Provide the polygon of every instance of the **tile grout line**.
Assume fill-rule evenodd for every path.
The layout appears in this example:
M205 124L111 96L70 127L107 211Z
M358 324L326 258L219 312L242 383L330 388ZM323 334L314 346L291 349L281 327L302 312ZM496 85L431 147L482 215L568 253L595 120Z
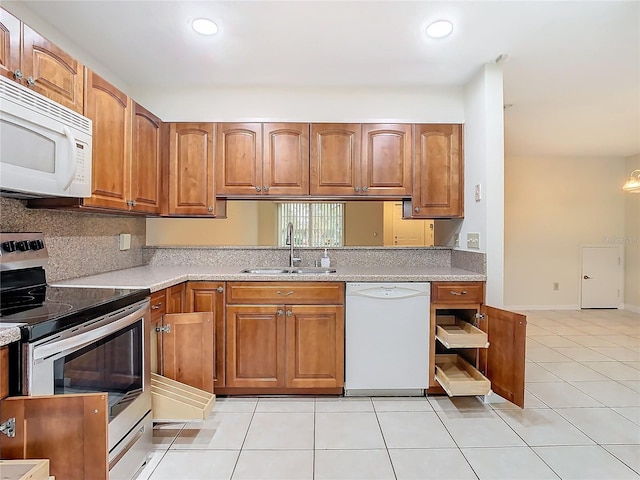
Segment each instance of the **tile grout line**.
M389 450L383 430L378 416L378 412L376 409L375 402L373 402L373 398L369 397L372 405L373 412L376 418L376 421L380 430L381 435L385 448L392 470L393 475L395 480L397 480L397 476L393 462Z
M258 408L259 398L258 398L251 414L251 418L248 425L241 445L232 471L229 480L233 480L233 477L235 474L240 457L244 448L245 443L255 415L257 408ZM219 413L224 413L223 411Z

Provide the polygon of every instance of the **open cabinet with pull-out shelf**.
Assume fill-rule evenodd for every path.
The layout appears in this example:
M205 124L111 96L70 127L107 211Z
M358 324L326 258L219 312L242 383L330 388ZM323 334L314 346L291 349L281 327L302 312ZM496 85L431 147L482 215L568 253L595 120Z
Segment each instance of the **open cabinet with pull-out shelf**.
M202 420L207 418L214 405L215 399L213 392L213 370L214 314L210 312L182 313L185 302L185 284L181 284L152 293L151 299L151 330L150 334L151 354L151 386L153 421Z
M463 396L486 395L492 392L519 406L524 407L524 380L526 325L526 316L484 305L484 282L433 282L431 296L431 343L430 374L428 394L445 392L450 396Z

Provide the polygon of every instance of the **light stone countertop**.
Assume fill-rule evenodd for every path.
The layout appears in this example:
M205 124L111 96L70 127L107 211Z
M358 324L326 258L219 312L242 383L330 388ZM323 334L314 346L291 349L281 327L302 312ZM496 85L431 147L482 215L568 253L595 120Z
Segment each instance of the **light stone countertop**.
M144 266L55 282L51 284L55 286L114 288L148 288L153 292L190 280L209 281L322 281L367 282L470 281L486 281L486 275L451 267L336 267L337 272L329 274L254 274L240 273L243 268L249 268L249 266L186 266Z
M273 275L240 273L241 270L251 266L143 266L50 283L53 286L111 288L126 288L131 289L148 288L153 292L187 281L330 281L353 282L411 282L450 281L486 281L486 275L451 267L336 267L336 273L328 274L277 274ZM0 328L0 347L20 339L19 327Z

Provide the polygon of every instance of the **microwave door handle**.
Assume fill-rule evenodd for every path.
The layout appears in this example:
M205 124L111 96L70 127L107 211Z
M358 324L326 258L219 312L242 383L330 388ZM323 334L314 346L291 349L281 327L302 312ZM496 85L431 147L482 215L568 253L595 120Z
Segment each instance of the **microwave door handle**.
M76 141L71 131L67 126L63 126L63 132L67 139L69 144L68 175L64 178L58 177L58 182L60 187L64 190L68 190L72 183L75 177L77 168L77 152Z

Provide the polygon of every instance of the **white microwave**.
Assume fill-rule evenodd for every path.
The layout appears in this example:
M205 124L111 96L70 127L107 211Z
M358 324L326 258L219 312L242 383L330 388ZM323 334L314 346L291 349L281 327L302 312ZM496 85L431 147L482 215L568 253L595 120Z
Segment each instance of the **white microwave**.
M24 198L53 197L91 197L92 146L92 124L91 120L7 78L0 76L0 195Z

